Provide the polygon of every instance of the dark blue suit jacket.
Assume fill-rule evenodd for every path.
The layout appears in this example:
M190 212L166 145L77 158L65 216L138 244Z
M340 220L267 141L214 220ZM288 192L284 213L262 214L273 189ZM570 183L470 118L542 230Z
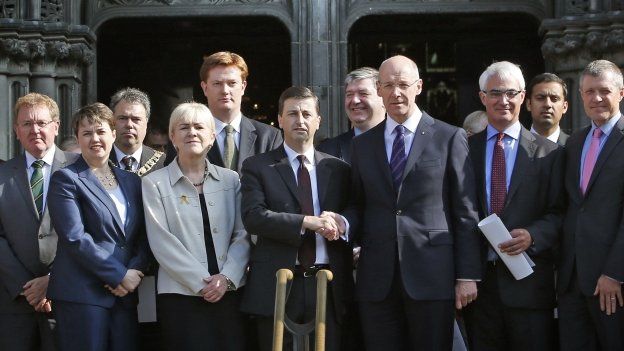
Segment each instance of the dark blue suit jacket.
M107 308L112 307L117 298L104 286L118 287L129 268L144 271L147 265L149 253L146 237L140 178L135 174L111 167L126 198L127 218L125 227L114 204L107 192L101 185L83 158L79 158L74 164L52 174L48 197L48 204L52 222L59 237L56 259L52 268L47 297L57 300L101 306ZM136 294L130 294L120 300L124 305L133 306L137 301Z

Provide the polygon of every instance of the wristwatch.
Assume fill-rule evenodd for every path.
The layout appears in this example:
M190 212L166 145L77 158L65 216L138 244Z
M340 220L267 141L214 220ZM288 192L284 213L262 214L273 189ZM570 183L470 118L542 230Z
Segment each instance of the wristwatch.
M235 285L229 278L230 277L225 276L227 284L227 291L234 291L236 290L236 286Z

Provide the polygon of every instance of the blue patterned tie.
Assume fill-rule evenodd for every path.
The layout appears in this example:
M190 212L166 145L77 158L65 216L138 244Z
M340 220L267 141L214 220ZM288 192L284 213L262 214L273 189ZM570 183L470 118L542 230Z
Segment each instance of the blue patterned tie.
M405 153L405 142L404 138L405 132L405 126L399 125L394 128L395 137L392 148L392 151L390 161L390 165L395 191L398 192L401 182L407 159Z

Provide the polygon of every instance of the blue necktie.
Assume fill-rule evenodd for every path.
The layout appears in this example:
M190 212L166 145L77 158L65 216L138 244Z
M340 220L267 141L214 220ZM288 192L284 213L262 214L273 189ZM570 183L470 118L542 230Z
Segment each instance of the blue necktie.
M405 142L404 138L405 132L405 126L399 125L394 128L395 137L392 148L391 158L390 159L390 165L395 191L398 192L401 182L407 159L405 153Z

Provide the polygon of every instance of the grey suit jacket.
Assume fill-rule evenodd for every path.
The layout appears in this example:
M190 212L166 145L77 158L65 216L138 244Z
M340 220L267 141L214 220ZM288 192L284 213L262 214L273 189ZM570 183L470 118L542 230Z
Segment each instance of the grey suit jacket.
M480 279L479 238L476 227L478 218L473 168L469 160L466 134L462 129L449 125L424 113L417 127L398 193L394 189L390 167L387 159L384 139L385 121L363 134L353 139L351 160L353 189L351 193L352 201L349 210L345 214L356 237L352 238L362 244L356 281L356 299L364 301L380 301L387 296L391 288L397 263L406 292L415 300L431 300L454 299L456 279Z
M0 313L31 313L35 311L24 298L19 298L23 285L31 279L49 274L49 267L40 261L39 241L48 239L45 234L52 234L47 206L41 219L38 215L30 189L25 156L22 154L0 165ZM77 159L78 155L64 152L57 147L55 153L51 171L53 172L72 163ZM41 228L42 222L48 224L46 228Z
M558 278L558 292L563 293L569 288L571 282L577 279L581 292L587 296L592 296L599 277L603 274L619 281L624 281L624 118L620 117L607 139L595 164L585 195L580 192L580 167L583 144L590 129L589 125L571 135L566 145L566 158L565 187L568 198L568 207L564 218L561 248L561 259Z
M281 133L278 129L260 122L242 116L241 125L238 162L236 170L240 175L243 161L251 156L267 152L275 149L281 145L283 141ZM211 163L218 166L223 167L223 161L220 150L216 141L208 153L208 158Z
M560 214L564 208L563 179L563 148L540 136L536 135L522 127L510 184L503 211L500 216L508 230L524 228L531 234L534 244L526 251L536 264L533 274L519 281L515 279L503 264L496 265L499 293L501 301L505 306L521 308L553 308L555 303L554 270L555 259L552 250L558 243L561 220ZM485 169L487 130L469 137L470 158L473 162L478 190L479 216L481 220L488 216ZM486 240L482 236L482 264L486 264L488 245Z

